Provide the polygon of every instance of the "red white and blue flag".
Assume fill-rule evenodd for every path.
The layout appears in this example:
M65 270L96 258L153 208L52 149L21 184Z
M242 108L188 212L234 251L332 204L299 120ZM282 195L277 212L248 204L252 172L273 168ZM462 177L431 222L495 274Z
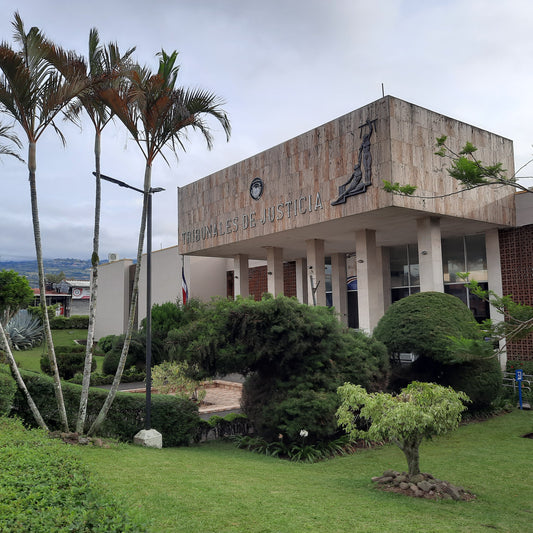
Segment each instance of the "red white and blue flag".
M188 300L188 289L185 277L184 271L183 258L182 259L182 305L186 305Z

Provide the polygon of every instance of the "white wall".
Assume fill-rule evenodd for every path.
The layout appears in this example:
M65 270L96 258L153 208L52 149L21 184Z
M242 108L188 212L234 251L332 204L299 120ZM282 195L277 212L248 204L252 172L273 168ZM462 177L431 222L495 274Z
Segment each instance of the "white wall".
M128 259L124 259L99 266L97 305L95 329L95 336L96 340L102 337L113 334L120 334L124 332L127 325L129 310L129 269L133 262Z

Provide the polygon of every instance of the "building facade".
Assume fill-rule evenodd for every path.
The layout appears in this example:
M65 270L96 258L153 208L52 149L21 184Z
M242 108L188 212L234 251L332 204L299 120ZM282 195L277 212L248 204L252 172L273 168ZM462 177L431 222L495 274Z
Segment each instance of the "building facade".
M509 188L485 188L457 193L457 185L447 174L448 161L434 154L436 138L446 134L448 146L458 151L468 140L478 147L477 157L488 163L500 162L513 174L513 148L510 140L398 99L388 96L254 156L179 189L178 200L179 232L179 251L186 256L225 258L231 262L233 275L228 276L226 294L248 296L250 292L250 260L264 261L267 291L275 295L294 293L303 303L334 306L345 324L371 332L389 305L399 298L418 291L444 291L461 297L480 319L491 311L470 295L456 273L469 270L474 278L500 293L502 281L499 256L499 229L515 226L514 192ZM418 189L412 197L394 195L382 189L384 181L415 185ZM286 287L287 268L294 271L294 290Z
M521 303L533 305L533 194L516 194L512 188L488 187L458 193L457 183L446 174L449 161L435 155L437 137L448 136L447 144L457 152L468 140L478 147L477 156L487 164L501 162L511 176L514 172L512 141L505 138L392 97L386 97L177 190L178 194L178 246L153 253L153 304L180 300L182 261L190 297L206 301L215 296L260 298L266 292L296 296L302 303L334 306L344 324L371 332L391 302L420 291L443 291L461 298L478 320L503 318L470 293L458 273L470 272L470 277L499 294L511 294ZM129 259L107 264L101 267L96 337L123 332L126 327L134 265ZM508 346L508 356L514 359L533 359L533 336ZM413 197L394 195L383 190L384 181L417 186ZM145 274L141 274L138 322L145 316Z

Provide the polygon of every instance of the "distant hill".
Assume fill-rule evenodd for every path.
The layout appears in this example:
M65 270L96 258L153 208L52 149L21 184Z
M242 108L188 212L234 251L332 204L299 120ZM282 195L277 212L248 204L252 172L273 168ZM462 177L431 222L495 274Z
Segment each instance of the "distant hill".
M58 274L63 271L65 274L66 279L83 280L90 280L90 275L91 261L71 258L58 258L56 259L44 259L44 266L45 274ZM38 288L38 273L36 260L28 261L0 261L0 270L13 270L26 277L32 288Z

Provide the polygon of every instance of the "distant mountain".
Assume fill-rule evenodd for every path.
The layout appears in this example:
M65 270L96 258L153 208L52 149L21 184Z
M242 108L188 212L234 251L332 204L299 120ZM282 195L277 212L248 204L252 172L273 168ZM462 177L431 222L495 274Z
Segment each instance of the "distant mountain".
M58 258L56 259L44 259L44 266L45 274L57 274L64 272L66 279L81 280L90 280L91 261L71 258ZM38 288L38 272L36 259L28 261L0 261L0 270L13 270L26 277L32 288Z

